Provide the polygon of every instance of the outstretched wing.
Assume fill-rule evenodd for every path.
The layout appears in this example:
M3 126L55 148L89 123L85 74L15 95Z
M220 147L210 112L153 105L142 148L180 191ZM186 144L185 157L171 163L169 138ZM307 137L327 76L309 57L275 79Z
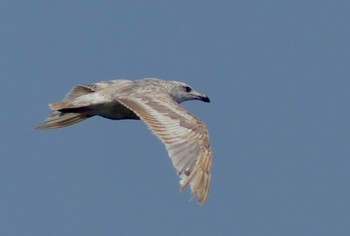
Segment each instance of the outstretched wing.
M165 145L174 166L180 178L180 191L190 184L192 196L197 198L199 203L203 204L207 198L209 190L211 177L211 159L212 155L209 140L207 128L205 124L182 107L171 98L168 94L163 94L152 95L152 97L122 96L117 96L117 100L137 114L147 125L151 130Z
M75 99L81 96L93 93L99 91L103 89L109 88L115 86L120 86L131 81L127 80L119 79L121 80L116 80L104 81L92 84L84 84L78 85L74 87L68 92L64 98L64 100L68 100Z

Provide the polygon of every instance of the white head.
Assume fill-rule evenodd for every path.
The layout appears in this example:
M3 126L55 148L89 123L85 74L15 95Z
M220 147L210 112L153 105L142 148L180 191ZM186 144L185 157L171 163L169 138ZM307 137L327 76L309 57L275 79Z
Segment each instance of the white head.
M136 88L142 88L143 91L152 93L157 91L158 90L162 90L167 92L177 103L181 103L185 101L194 100L198 100L209 103L210 99L205 95L197 92L191 88L192 87L187 84L182 82L176 81L172 81L164 80L156 78L145 78L145 79L134 81ZM145 82L146 83L153 86L145 86Z
M206 95L199 93L192 89L189 85L182 82L176 81L167 81L169 85L168 88L169 93L176 102L181 103L185 101L194 100L198 100L209 103L211 101L210 100Z

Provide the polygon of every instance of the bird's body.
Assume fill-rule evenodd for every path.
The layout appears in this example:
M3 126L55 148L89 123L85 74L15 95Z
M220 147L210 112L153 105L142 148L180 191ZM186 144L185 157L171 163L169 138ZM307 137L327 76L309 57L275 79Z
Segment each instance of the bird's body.
M181 103L188 100L200 100L208 103L210 99L206 96L194 91L191 87L184 83L176 81L168 81L151 78L144 79L135 81L125 80L112 80L93 84L79 85L73 88L65 97L62 101L49 104L52 111L51 116L47 118L44 122L38 125L35 129L48 129L65 127L79 122L93 116L101 116L106 118L115 120L130 119L140 119L144 121L151 130L165 145L180 178L181 191L190 183L193 196L198 198L199 203L203 204L207 197L209 189L211 172L211 151L207 129L204 123L179 105Z

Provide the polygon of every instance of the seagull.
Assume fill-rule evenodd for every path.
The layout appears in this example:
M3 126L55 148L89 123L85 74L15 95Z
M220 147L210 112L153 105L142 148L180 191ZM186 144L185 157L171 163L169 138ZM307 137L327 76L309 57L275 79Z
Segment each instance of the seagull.
M183 108L180 103L191 100L198 100L209 103L210 99L205 95L197 92L184 82L163 80L156 78L146 78L139 80L116 80L106 81L90 84L77 85L66 95L62 101L50 103L51 115L43 122L37 125L34 129L54 129L69 126L94 116L100 116L108 119L117 120L130 119L144 121L151 131L164 143L173 164L180 179L180 191L183 191L189 184L191 191L192 197L196 198L201 206L207 200L211 179L212 157L212 153L209 141L208 129L204 123L188 111Z

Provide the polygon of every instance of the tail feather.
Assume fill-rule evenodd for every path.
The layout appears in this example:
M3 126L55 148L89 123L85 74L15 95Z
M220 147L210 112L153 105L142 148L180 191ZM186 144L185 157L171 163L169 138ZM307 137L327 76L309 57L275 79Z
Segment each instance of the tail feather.
M84 120L89 117L86 114L82 113L65 113L57 111L53 111L50 117L49 117L43 122L39 124L34 128L37 129L41 129L39 130L46 129L51 129L60 128L68 126L75 124Z

